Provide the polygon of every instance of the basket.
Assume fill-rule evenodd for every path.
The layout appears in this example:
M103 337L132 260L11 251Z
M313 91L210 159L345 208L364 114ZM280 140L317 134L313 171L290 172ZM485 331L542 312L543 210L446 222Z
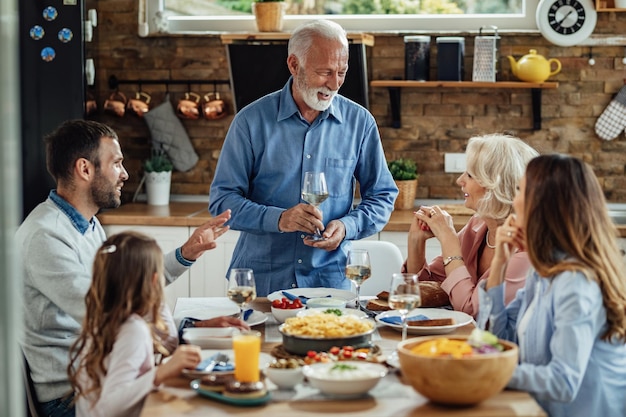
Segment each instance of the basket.
M259 32L278 32L282 30L283 24L283 17L285 10L285 3L282 1L275 1L271 2L256 2L252 3L252 9L256 19L255 21Z
M404 180L400 181L396 180L395 182L399 190L399 193L393 207L397 210L404 210L413 209L415 206L415 202L418 180L414 179L415 180Z

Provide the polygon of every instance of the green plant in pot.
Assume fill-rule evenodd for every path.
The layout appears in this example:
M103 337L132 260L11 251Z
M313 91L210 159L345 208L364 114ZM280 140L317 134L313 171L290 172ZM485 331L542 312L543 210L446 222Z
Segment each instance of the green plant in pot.
M395 209L413 209L415 204L416 193L418 182L417 164L413 160L401 158L388 162L388 167L399 190L399 193L394 205Z
M252 11L255 17L258 32L278 32L282 31L283 25L283 18L286 8L286 3L282 0L254 0L252 4Z
M147 201L149 205L165 205L169 204L169 199L171 184L171 177L173 165L163 149L152 149L150 158L144 161L143 167L144 169L144 176L146 187L146 191Z

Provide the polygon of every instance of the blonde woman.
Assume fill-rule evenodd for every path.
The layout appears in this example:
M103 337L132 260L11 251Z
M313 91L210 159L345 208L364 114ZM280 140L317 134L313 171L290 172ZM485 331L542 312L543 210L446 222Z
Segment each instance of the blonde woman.
M602 190L591 168L577 158L559 155L543 155L531 161L514 200L515 222L510 219L497 231L496 255L491 269L499 270L510 258L516 248L525 248L533 268L527 278L525 286L508 306L503 305L503 274L492 274L486 283L487 293L481 291L479 322L483 327L489 318L490 330L499 336L518 343L520 350L520 362L507 386L511 388L530 392L551 417L626 416L626 268L616 240L617 231L609 216Z
M467 159L467 169L457 180L465 199L465 206L477 212L459 233L454 229L452 217L438 206L422 207L416 212L409 231L406 267L407 272L419 273L421 281L441 282L441 289L447 293L454 309L475 316L478 312L478 283L489 276L491 263L495 250L495 231L512 211L512 203L517 183L523 175L528 162L539 153L519 138L502 134L491 134L469 138L466 151ZM511 256L504 274L506 282L506 301L512 300L517 290L523 286L526 273L530 265L526 253L520 251ZM425 260L426 240L435 237L442 247L442 255L437 257L428 265Z
M173 353L169 361L155 368L155 350L167 356L171 353L165 347L163 337L174 324L168 308L163 302L163 255L155 240L136 232L123 232L109 238L98 251L94 262L92 283L85 298L86 313L81 332L70 351L69 379L75 392L76 415L97 417L138 416L146 395L161 384L166 378L177 375L185 368L193 368L201 361L199 346L181 345Z

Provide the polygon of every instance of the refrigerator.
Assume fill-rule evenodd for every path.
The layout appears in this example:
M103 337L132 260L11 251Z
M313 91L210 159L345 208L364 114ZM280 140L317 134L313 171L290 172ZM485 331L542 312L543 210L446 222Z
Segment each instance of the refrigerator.
M22 200L23 218L37 205L45 199L49 191L56 186L47 171L43 137L52 131L65 120L84 118L86 82L85 70L84 29L86 20L83 0L24 0L19 2L19 16L21 119L22 147L21 151L23 176Z

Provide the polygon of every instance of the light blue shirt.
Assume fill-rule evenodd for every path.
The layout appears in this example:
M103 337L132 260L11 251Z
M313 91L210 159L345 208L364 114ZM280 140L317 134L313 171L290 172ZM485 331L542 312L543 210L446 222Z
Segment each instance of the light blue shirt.
M600 289L597 283L589 280L581 272L565 271L550 279L542 278L532 269L523 288L519 290L515 299L505 308L503 285L489 289L486 294L482 289L478 324L489 319L491 331L500 337L518 343L520 351L520 362L507 387L530 392L551 417L626 417L626 346L619 342L610 343L601 339L607 327L607 319ZM517 326L538 291L537 297L523 339L517 339Z
M339 95L335 97L330 107L309 124L300 114L291 94L291 77L282 90L270 94L248 105L235 116L225 139L211 187L209 210L214 216L227 209L232 209L232 217L228 224L235 230L242 231L229 267L248 267L254 270L258 295L263 296L277 290L295 287L327 287L350 289L350 283L345 277L345 265L348 240L360 239L379 232L388 222L398 190L388 169L376 123L371 114L363 107ZM305 171L325 171L329 197L320 207L326 224L333 219L340 219L346 227L346 237L340 248L331 252L306 246L303 242L304 232L281 233L278 228L279 216L287 209L301 203L301 188ZM361 203L353 209L353 198L356 180L360 183Z

